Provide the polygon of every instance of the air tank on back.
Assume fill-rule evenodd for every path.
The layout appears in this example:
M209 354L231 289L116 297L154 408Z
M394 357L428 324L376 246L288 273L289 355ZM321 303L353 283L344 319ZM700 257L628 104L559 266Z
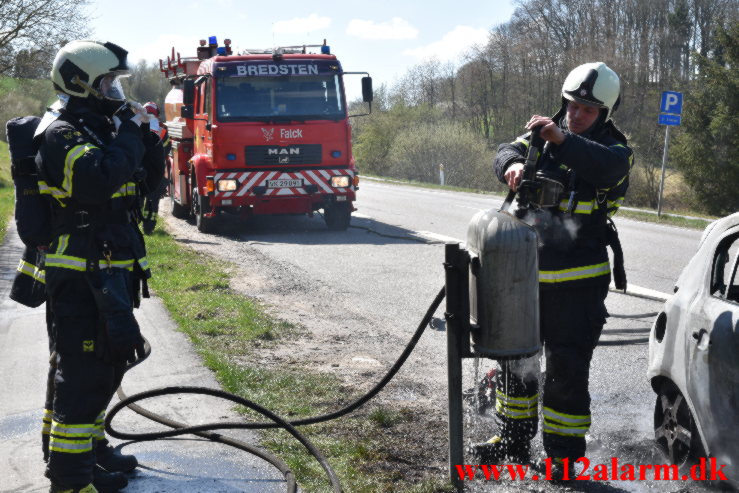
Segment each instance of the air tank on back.
M470 321L477 326L472 332L473 350L475 354L498 360L518 358L534 354L540 349L537 235L534 229L508 213L492 209L477 213L468 225L467 246L471 259L470 291Z

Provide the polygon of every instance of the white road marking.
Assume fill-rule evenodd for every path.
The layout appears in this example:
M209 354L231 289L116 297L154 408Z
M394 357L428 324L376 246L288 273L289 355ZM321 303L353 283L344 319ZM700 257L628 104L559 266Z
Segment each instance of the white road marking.
M416 231L415 234L424 238L436 241L447 243L459 243L464 245L464 241L459 239L444 235L443 235L428 231Z

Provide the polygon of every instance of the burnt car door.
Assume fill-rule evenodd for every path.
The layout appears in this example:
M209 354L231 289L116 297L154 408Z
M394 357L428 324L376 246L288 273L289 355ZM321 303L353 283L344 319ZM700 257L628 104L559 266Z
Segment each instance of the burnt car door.
M717 458L717 463L734 464L733 469L739 462L739 441L728 437L736 435L739 424L739 333L737 327L739 319L739 276L737 272L739 265L739 226L728 230L719 240L714 250L710 270L706 275L703 287L693 302L685 335L686 355L688 360L686 380L687 388L696 412L696 419L703 433L710 455Z

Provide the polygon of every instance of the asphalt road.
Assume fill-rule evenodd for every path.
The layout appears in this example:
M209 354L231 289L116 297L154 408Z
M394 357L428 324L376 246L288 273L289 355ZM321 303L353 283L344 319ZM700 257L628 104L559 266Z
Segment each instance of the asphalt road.
M376 382L401 351L433 297L444 284L443 259L445 241L465 241L468 221L477 211L499 206L501 200L490 196L391 185L363 180L351 229L345 232L329 232L320 217L260 217L248 221L226 220L220 235L201 235L191 224L164 215L174 236L184 244L228 260L238 266L234 282L241 290L266 302L277 315L302 324L312 332L308 340L285 347L276 357L310 360L322 370L333 372L360 388ZM652 412L655 396L646 380L648 334L660 302L611 293L607 305L611 315L592 363L591 380L594 422L589 436L588 455L593 464L609 464L614 457L622 464L654 464L659 462L652 449ZM697 246L701 232L617 219L630 283L667 293ZM446 333L428 330L402 370L377 399L425 407L430 414L446 412ZM697 491L701 486L695 483L643 481L587 481L577 484L578 491ZM502 485L506 491L559 491L563 488L540 481L490 483L479 479L468 484L470 491L497 491ZM492 427L490 416L473 416L464 424L467 441L486 439ZM465 385L471 386L493 362L465 360ZM10 313L3 304L0 321L31 315ZM166 463L173 452L159 448L158 464ZM188 486L184 481L176 491L212 491ZM19 409L1 412L0 419L19 415ZM30 414L22 429L29 434L33 427ZM129 491L155 491L134 486L142 482L133 481ZM0 491L27 491L22 489L5 489L0 478ZM228 492L239 489L228 480ZM273 476L261 485L275 485ZM167 353L167 343L156 346ZM539 438L535 450L542 452ZM435 316L443 317L443 306ZM196 475L201 479L208 471Z
M48 370L48 346L45 324L45 305L32 310L7 298L21 251L21 245L12 223L7 240L0 248L0 347L5 349L0 361L0 492L47 492L49 487L45 477L41 451L40 428L44 405L46 374ZM179 492L260 493L284 492L287 486L279 471L259 458L224 445L189 436L154 442L123 442L113 439L112 443L125 453L137 455L140 465L129 477L129 485L125 491L135 493ZM131 370L124 379L123 386L128 395L164 386L185 385L217 388L218 384L211 372L204 367L185 335L179 332L160 301L154 298L144 301L136 316L143 332L153 347L151 356L142 364ZM140 402L142 407L175 421L198 424L241 420L228 401L188 396L169 396ZM121 431L153 432L167 429L128 411L122 411L115 420L115 427ZM257 433L249 430L230 430L222 434L255 445L258 441Z
M378 347L366 347L362 356L375 359L385 366L394 360L444 279L442 265L445 241L465 241L468 222L477 211L500 206L501 200L491 196L424 189L363 180L350 230L341 233L327 231L320 217L280 217L251 219L247 222L227 221L220 237L209 236L210 252L220 252L233 261L240 261L238 252L257 251L261 259L268 259L277 277L286 276L298 287L288 295L264 296L278 314L288 317L302 306L312 303L321 318L338 320L353 336ZM649 329L662 303L614 293L610 294L607 305L611 315L592 363L591 380L594 422L589 436L588 453L592 464L610 464L613 457L621 464L643 465L661 463L652 446L652 416L655 397L646 379ZM669 294L681 270L697 248L701 232L617 218L630 283ZM430 406L445 408L445 333L428 331L398 377L397 385L388 386L380 398L401 401L424 401ZM577 485L583 491L659 491L698 490L702 485L660 481L612 482L589 481ZM466 423L466 438L472 442L487 438L492 426L490 416L475 417ZM510 482L505 486L508 491L560 491L556 485L528 482ZM492 362L465 362L465 384L470 386ZM501 485L478 480L467 485L472 490L488 491ZM346 307L361 315L360 319L345 316ZM314 296L299 291L312 287ZM543 454L539 437L535 446ZM442 317L443 306L435 316ZM192 234L182 229L179 234Z

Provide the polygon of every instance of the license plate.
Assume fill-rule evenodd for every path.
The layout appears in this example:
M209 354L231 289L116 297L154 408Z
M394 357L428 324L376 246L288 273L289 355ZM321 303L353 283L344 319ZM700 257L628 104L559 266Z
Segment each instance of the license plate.
M267 188L286 188L303 187L303 180L299 179L280 179L276 180L267 180Z

